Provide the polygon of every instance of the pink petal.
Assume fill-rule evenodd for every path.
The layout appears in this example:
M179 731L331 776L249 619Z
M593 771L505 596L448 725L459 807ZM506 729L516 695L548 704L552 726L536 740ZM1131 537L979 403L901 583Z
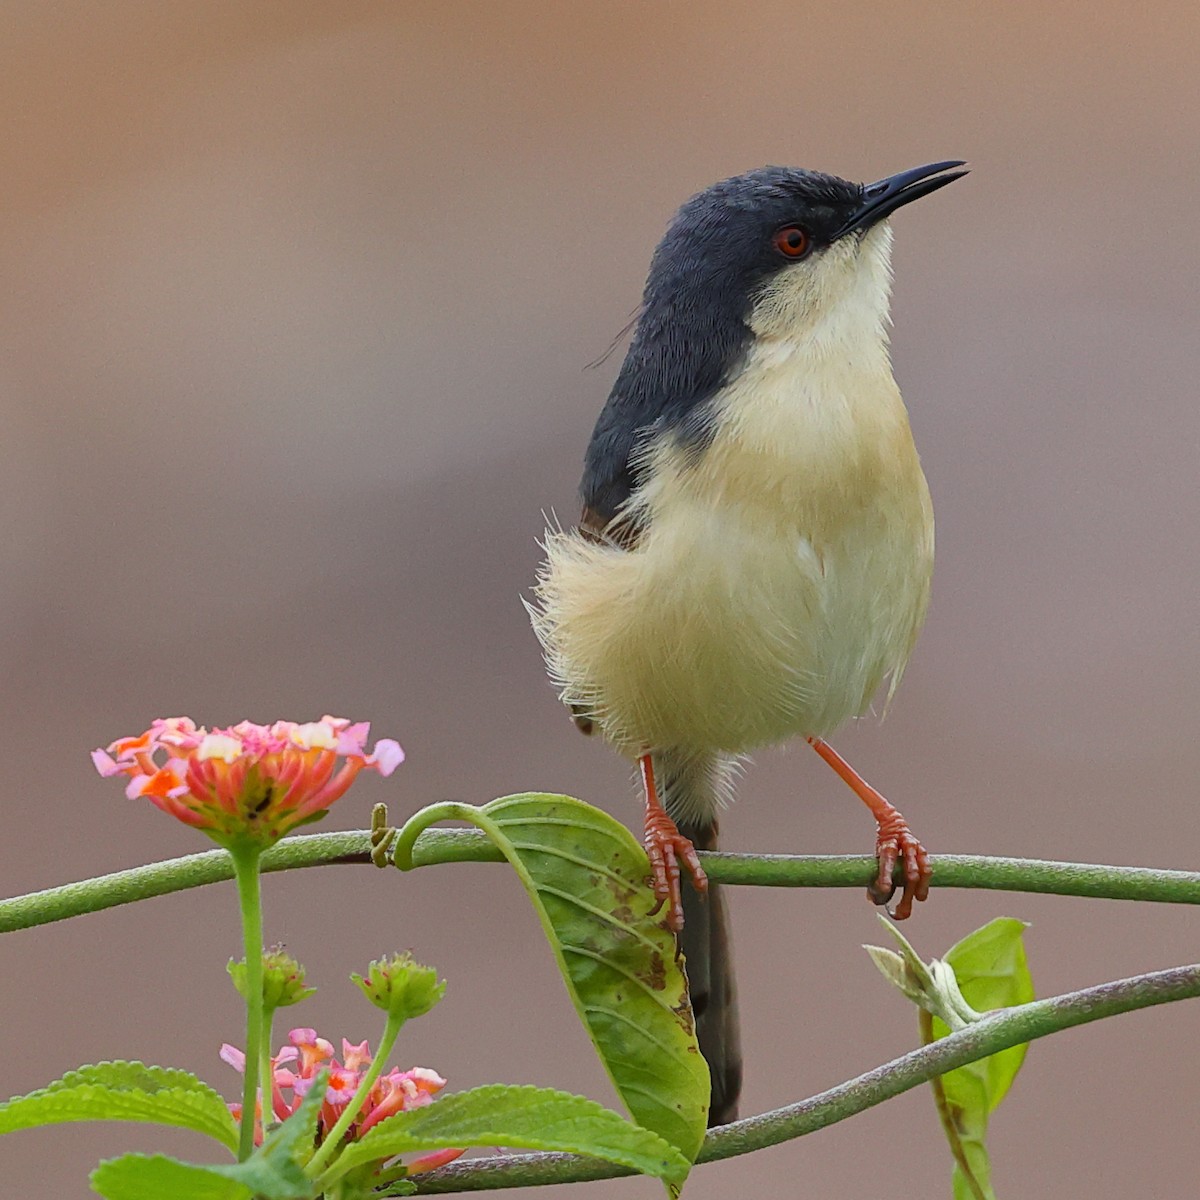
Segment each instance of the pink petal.
M104 777L109 777L117 773L122 769L110 755L100 748L91 752L92 761L99 774Z
M404 760L405 754L397 741L390 739L380 739L375 745L373 753L366 761L367 765L375 767L381 776L388 777Z
M396 1089L390 1091L375 1101L374 1105L360 1123L358 1133L360 1137L381 1121L408 1108L407 1097L402 1089Z
M359 756L363 755L365 744L369 735L370 722L361 722L356 724L348 724L342 729L338 724L334 726L337 736L337 753L341 755L352 755ZM324 719L332 724L332 717Z
M344 1105L355 1095L359 1081L359 1073L334 1066L329 1075L325 1097L327 1103L338 1105Z
M226 1043L221 1046L219 1054L220 1058L240 1073L245 1073L245 1055L243 1051L233 1045Z
M348 1039L342 1038L342 1044L343 1062L347 1069L356 1070L369 1066L372 1061L372 1057L367 1039L357 1045L349 1043Z
M425 1172L447 1164L457 1158L464 1153L464 1149L447 1148L419 1157L408 1164L407 1171L409 1175Z
M445 1087L447 1081L434 1070L420 1067L415 1067L404 1073L404 1077L410 1079L420 1090L431 1093L438 1091Z

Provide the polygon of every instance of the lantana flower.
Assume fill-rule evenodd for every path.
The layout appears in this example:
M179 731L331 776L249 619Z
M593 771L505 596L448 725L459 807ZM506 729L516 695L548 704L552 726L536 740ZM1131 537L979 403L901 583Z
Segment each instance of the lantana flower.
M318 1142L322 1141L342 1116L373 1060L367 1041L356 1045L343 1038L341 1061L335 1055L333 1044L318 1036L314 1028L291 1029L288 1042L271 1060L272 1087L271 1110L275 1119L281 1122L295 1112L321 1070L329 1071L324 1099L318 1121ZM421 1066L405 1071L395 1069L381 1074L371 1087L361 1112L346 1132L346 1141L356 1140L386 1117L428 1105L447 1082L437 1072ZM407 1174L428 1170L453 1160L463 1152L458 1149L435 1151L407 1164ZM241 1073L245 1068L245 1054L235 1046L224 1044L219 1056ZM229 1105L234 1117L240 1120L242 1105ZM261 1130L256 1132L256 1141L261 1142Z
M319 819L333 802L342 796L361 770L368 767L387 777L405 758L396 741L382 738L368 753L369 725L329 716L306 724L285 721L263 726L249 722L210 731L186 717L156 719L148 730L135 737L121 738L91 756L101 776L128 775L127 796L145 797L162 810L203 831L223 845L252 843L267 847L297 826Z

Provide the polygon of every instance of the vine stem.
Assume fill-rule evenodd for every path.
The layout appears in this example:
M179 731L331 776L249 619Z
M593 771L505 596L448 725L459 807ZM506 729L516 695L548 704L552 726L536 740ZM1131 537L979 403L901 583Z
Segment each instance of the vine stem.
M746 1154L799 1137L847 1119L953 1069L1014 1046L1072 1027L1141 1008L1200 996L1200 963L1115 981L988 1014L977 1023L807 1099L709 1131L696 1162L705 1163ZM500 1156L456 1163L413 1178L419 1195L591 1181L633 1174L628 1168L565 1154L528 1154Z
M934 888L965 888L1200 905L1200 873L1160 869L966 855L933 855ZM227 880L234 876L228 853L216 850L150 864L0 901L0 933L26 929L144 899ZM717 883L781 887L866 887L877 870L875 859L865 856L807 856L700 852L708 878ZM371 863L371 838L366 830L286 837L263 855L260 868L265 872L305 868L339 863L365 865ZM503 856L482 833L472 830L429 829L421 833L413 847L413 867L453 862L502 862Z

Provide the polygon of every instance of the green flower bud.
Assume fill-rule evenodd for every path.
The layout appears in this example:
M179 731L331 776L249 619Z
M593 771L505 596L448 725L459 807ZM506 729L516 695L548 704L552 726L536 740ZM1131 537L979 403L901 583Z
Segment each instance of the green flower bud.
M373 1004L387 1012L390 1017L405 1020L422 1015L434 1007L444 997L445 981L438 982L436 969L416 963L410 952L371 962L365 978L354 973L350 978Z
M294 1005L316 993L316 987L305 987L305 968L293 957L285 952L282 946L275 946L263 953L263 1004L269 1012L281 1007ZM246 999L246 960L235 961L230 959L227 968L235 987L242 996Z

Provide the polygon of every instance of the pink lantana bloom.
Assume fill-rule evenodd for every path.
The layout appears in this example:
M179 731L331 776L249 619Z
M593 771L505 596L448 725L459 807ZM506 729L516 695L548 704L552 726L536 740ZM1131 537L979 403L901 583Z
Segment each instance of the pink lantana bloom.
M368 767L387 777L405 758L398 742L383 738L368 752L369 725L327 715L319 721L302 724L282 720L268 726L246 722L210 731L186 717L158 719L141 735L119 739L91 756L101 776L128 775L127 796L145 797L162 810L203 831L223 845L251 843L268 846L299 825L319 819L334 801L342 796L361 770Z
M271 1060L272 1089L271 1111L276 1121L282 1121L296 1111L321 1069L329 1072L318 1122L318 1144L337 1123L373 1061L367 1042L355 1045L343 1038L341 1061L336 1057L333 1045L310 1028L291 1029L288 1041ZM346 1142L356 1140L386 1117L428 1105L447 1082L436 1071L417 1066L407 1071L394 1070L382 1073L372 1086L360 1113L346 1134ZM429 1170L453 1160L462 1153L462 1149L442 1149L405 1164L408 1175ZM219 1057L240 1072L245 1072L245 1053L232 1045L224 1044ZM229 1105L236 1120L241 1118L241 1104ZM261 1127L256 1130L256 1142L262 1143ZM262 1098L258 1102L258 1116L262 1116Z

